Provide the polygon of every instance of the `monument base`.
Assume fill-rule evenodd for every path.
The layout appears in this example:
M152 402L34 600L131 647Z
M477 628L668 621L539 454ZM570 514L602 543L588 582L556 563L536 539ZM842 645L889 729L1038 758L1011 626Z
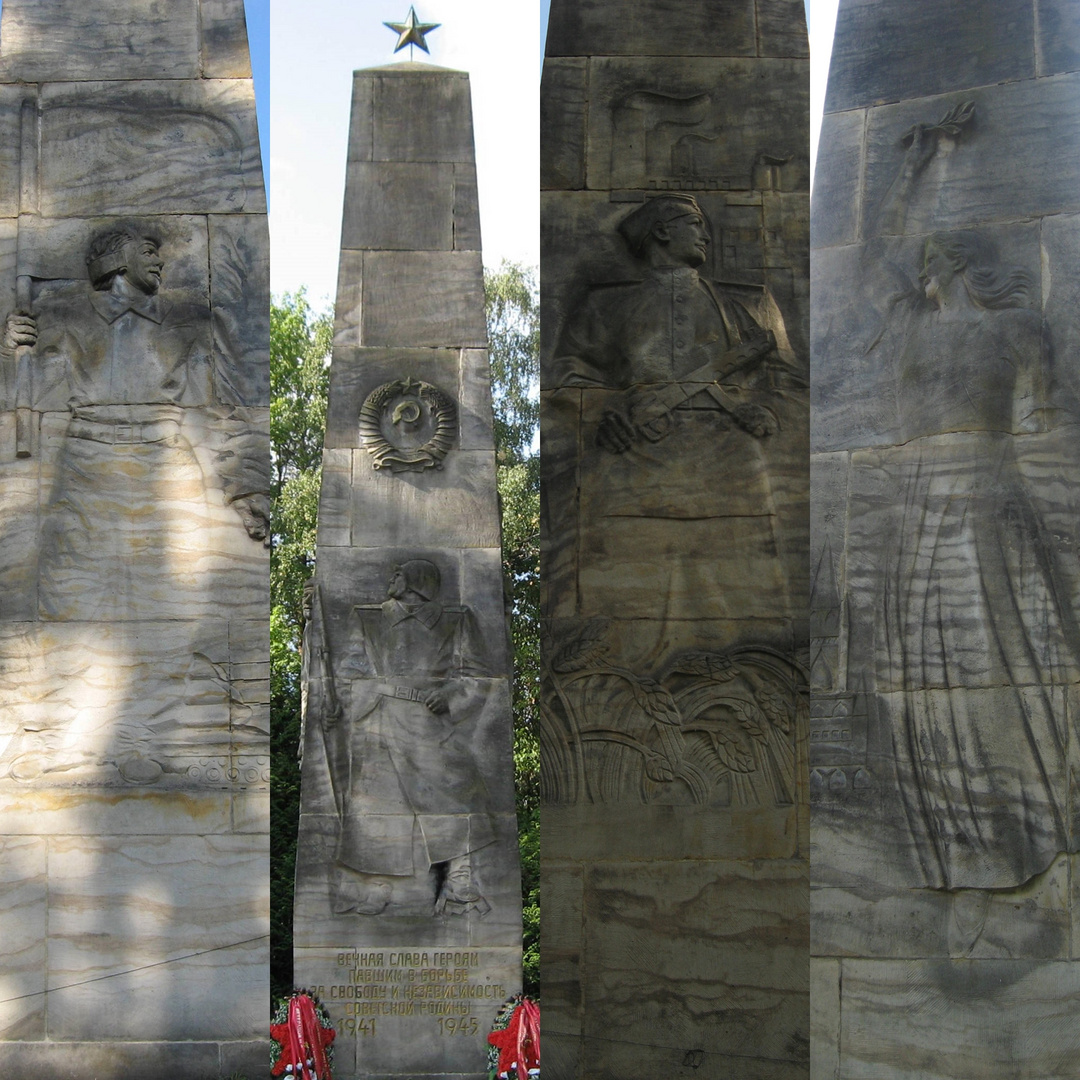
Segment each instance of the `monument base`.
M520 950L512 947L483 948L418 946L414 944L398 947L297 949L294 955L295 983L317 993L329 1012L337 1035L334 1042L334 1080L399 1080L403 1075L418 1080L483 1080L487 1076L487 1035L502 1003L520 989Z

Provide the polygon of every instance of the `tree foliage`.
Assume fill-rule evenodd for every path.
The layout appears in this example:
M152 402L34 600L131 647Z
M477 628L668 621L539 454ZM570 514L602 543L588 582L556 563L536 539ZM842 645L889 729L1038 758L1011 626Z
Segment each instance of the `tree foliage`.
M329 378L328 363L332 337L332 319L328 313L314 313L302 291L286 295L271 305L271 428L274 471L271 572L271 762L273 782L271 817L271 983L274 996L289 992L292 982L292 904L300 786L297 756L300 722L300 643L303 626L302 603L303 583L313 574L321 458Z
M491 366L498 482L502 518L502 549L504 573L512 591L511 626L515 668L513 698L515 776L522 871L524 932L523 940L525 993L537 995L539 974L539 760L537 706L539 691L539 312L535 275L520 266L505 263L496 271L485 272L485 292Z
M313 574L321 456L329 378L328 363L332 340L332 317L314 312L302 291L281 297L271 308L271 426L274 460L271 649L273 803L271 821L272 995L287 994L292 986L292 906L300 785L297 757L300 702L300 644L303 627L302 585ZM522 858L526 992L535 994L538 980L539 882L539 761L535 719L538 690L539 605L538 544L539 514L538 407L539 316L535 276L519 266L506 264L485 276L500 503L502 508L504 573L512 591L512 632L515 662L513 706L517 804Z

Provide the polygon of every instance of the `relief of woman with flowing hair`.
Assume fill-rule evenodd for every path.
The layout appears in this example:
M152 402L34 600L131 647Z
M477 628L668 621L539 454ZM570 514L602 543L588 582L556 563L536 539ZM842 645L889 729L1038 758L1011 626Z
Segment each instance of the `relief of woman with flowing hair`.
M1021 268L1002 265L991 242L977 232L934 234L926 241L920 281L928 306L913 310L900 349L895 382L902 443L875 455L902 503L900 526L885 545L882 601L875 630L876 682L891 717L902 795L927 885L952 889L998 889L1018 886L1044 870L1066 848L1067 746L1063 686L1077 678L1078 630L1051 539L1017 460L1025 437L1043 430L1046 400L1042 381L1040 318L1026 306L1033 278Z
M855 451L848 525L849 581L856 575L851 623L873 633L866 664L872 666L879 714L891 732L903 816L912 840L914 885L951 891L950 951L968 952L980 936L991 891L1015 889L1046 870L1069 846L1066 687L1080 678L1080 630L1055 541L1039 507L1045 493L1036 477L1060 471L1041 449L1061 394L1050 387L1033 274L1004 260L985 231L935 232L923 241L917 285L890 298L885 326L865 352L892 392L889 446ZM915 126L900 174L887 195L866 250L864 281L886 277L885 247L903 248L906 209L917 179L947 134Z

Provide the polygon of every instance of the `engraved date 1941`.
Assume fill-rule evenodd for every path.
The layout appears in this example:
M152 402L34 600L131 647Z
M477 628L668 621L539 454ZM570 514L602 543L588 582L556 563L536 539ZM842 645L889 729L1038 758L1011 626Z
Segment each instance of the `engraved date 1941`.
M355 1017L345 1017L340 1020L340 1026L343 1033L363 1037L375 1036L376 1021L374 1018L368 1019L363 1019Z

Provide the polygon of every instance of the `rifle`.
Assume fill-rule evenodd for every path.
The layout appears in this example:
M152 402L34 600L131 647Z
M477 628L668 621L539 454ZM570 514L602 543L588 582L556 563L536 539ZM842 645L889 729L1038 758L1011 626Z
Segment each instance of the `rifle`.
M21 345L16 348L15 414L16 422L16 457L21 458L31 457L32 447L31 374L31 346ZM19 312L30 313L31 280L28 275L19 275L16 279L16 305Z
M315 652L317 664L316 668L322 690L320 703L321 707L318 726L331 789L339 816L343 813L342 793L338 789L329 751L327 732L343 715L343 709L337 696L333 676L330 651L325 626L325 617L320 586L316 584L313 591L312 618L316 632Z
M613 441L598 436L598 442L617 453L628 449L633 439L643 437L655 443L670 434L670 412L702 391L708 393L725 413L734 416L745 402L739 399L741 387L728 381L737 373L755 365L775 349L777 340L771 330L727 349L717 363L710 361L681 378L679 382L669 384L648 394L648 411L653 414L642 421L631 413L629 422L614 410L607 410L604 420L616 427L617 434ZM759 406L774 422L776 418L770 409Z

